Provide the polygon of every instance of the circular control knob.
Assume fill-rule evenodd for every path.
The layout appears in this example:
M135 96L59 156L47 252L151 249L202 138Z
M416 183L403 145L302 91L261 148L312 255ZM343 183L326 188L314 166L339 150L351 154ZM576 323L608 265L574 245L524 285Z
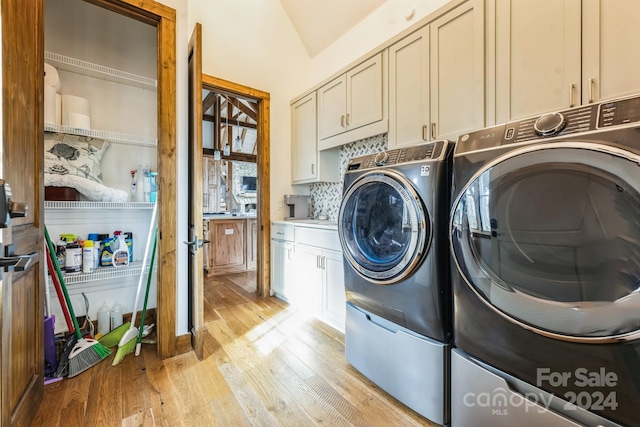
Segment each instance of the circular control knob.
M374 159L375 163L377 166L381 166L385 164L385 163L388 159L389 156L387 152L381 152L377 154Z
M541 136L547 136L554 135L558 133L564 129L566 125L566 119L561 113L555 112L553 113L545 114L537 119L534 125L534 128L537 134Z

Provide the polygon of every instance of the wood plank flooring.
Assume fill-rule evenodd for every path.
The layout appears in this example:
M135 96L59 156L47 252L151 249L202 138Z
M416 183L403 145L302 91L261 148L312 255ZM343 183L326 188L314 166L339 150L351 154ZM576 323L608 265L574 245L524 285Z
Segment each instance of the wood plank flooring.
M116 367L111 366L112 356L76 377L46 385L43 401L31 425L36 426L66 425L73 426L314 426L436 426L381 390L347 363L344 356L344 335L323 323L295 310L277 298L257 298L255 291L255 273L239 273L231 275L207 278L204 289L205 305L205 358L199 362L193 352L162 361L157 359L155 345L144 345L140 356L129 355Z

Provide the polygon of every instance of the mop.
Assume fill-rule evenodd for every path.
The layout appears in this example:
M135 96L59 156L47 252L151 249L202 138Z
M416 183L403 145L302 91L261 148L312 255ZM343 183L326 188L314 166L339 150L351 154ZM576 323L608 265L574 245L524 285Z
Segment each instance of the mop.
M112 363L112 367L118 365L126 355L134 351L136 345L138 333L138 329L135 325L137 314L137 309L143 282L144 271L147 265L147 259L149 252L153 235L156 228L156 222L158 205L157 202L154 206L149 230L143 261L141 272L139 279L130 327L124 334L118 344L118 349Z

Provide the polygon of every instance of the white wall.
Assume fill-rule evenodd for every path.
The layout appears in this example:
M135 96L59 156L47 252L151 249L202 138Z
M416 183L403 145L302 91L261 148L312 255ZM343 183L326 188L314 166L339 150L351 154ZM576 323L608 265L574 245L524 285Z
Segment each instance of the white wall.
M203 41L203 73L270 93L271 163L270 205L272 219L283 219L284 211L278 208L285 194L308 191L308 188L296 189L290 185L290 100L303 91L312 86L310 58L283 8L278 0L189 0L189 29L193 28L196 22L202 23Z
M388 40L445 4L448 0L388 0L362 21L324 50L313 57L311 61L312 79L315 85ZM406 19L406 15L411 9L415 12L411 19Z

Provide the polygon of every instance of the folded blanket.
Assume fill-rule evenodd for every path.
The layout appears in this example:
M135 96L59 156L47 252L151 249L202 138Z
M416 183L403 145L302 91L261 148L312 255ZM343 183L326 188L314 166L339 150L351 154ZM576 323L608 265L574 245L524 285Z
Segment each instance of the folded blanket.
M128 199L128 193L125 191L109 187L91 180L75 175L64 175L44 173L44 185L56 187L69 187L74 188L90 201L117 202L126 202Z

